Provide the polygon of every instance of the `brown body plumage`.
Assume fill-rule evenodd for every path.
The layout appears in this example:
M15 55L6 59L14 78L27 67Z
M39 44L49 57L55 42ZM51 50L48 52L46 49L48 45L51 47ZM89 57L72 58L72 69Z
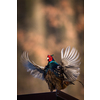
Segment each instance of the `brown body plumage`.
M56 77L56 76L53 72L49 70L46 75L45 78L45 79L48 84L48 86L51 92L52 91L55 89L60 90L66 88L69 84L69 82L65 82L64 79L65 78L60 78Z

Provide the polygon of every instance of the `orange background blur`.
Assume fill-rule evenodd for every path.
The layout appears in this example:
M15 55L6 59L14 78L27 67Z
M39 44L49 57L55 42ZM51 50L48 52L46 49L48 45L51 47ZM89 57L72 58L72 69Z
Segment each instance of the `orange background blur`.
M74 47L79 51L81 58L81 67L80 65L81 70L80 75L77 80L81 80L84 84L84 0L17 0L17 94L25 94L34 93L49 92L48 86L45 81L40 80L35 78L30 75L22 65L20 61L20 57L23 51L27 51L29 54L30 59L34 61L37 64L45 67L47 63L47 59L46 58L48 54L54 54L54 58L59 64L60 62L60 52L62 48L66 48L67 46ZM81 100L84 100L84 89L81 84L76 81L75 85L71 85L66 88L67 89L61 90L64 92L77 98Z

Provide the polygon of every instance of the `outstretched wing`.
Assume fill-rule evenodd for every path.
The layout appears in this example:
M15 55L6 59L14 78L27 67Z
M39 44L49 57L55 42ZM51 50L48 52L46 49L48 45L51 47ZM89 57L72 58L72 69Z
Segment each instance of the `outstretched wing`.
M67 47L64 53L63 52L63 48L61 51L61 66L63 67L64 73L64 79L65 77L66 81L68 81L72 82L76 80L80 73L80 67L79 69L80 63L79 54L77 50L74 48L73 47L71 51L70 48L71 47Z
M29 73L30 70L30 73L33 77L38 78L44 80L44 67L37 65L32 61L32 63L30 60L28 56L28 53L27 52L23 52L23 54L21 56L21 61L23 65L23 67L24 65Z

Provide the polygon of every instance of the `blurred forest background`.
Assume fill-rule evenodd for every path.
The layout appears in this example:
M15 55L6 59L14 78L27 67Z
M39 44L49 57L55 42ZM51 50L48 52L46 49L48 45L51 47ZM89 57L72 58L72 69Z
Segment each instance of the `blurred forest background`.
M46 59L48 54L54 54L54 58L59 64L60 60L60 52L62 48L66 48L67 46L74 47L79 51L81 58L81 67L80 65L81 71L80 75L77 80L81 80L84 84L84 0L17 0L17 94L25 94L34 93L49 92L48 86L45 81L40 80L35 78L30 75L22 65L20 61L20 57L23 51L27 51L29 54L30 59L34 61L35 63L39 65L44 66L47 64L47 59ZM75 85L71 85L62 91L77 98L81 100L84 100L84 89L80 83L76 81Z

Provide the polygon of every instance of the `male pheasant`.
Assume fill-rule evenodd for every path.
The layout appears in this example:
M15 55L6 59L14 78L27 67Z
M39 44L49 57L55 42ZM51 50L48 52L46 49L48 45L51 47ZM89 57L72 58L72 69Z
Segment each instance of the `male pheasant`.
M68 85L73 84L75 84L72 82L76 81L76 80L80 73L80 67L79 69L80 64L80 60L78 51L74 48L73 47L71 51L70 48L71 47L67 47L64 53L63 49L64 50L63 48L61 51L61 63L59 64L54 60L53 55L49 55L47 56L48 64L44 67L40 66L36 64L32 61L29 60L28 54L27 52L23 52L22 57L21 55L21 59L23 66L25 66L26 67L28 72L30 71L30 72L33 77L41 79L46 81L51 92L56 89L57 90L65 89Z

